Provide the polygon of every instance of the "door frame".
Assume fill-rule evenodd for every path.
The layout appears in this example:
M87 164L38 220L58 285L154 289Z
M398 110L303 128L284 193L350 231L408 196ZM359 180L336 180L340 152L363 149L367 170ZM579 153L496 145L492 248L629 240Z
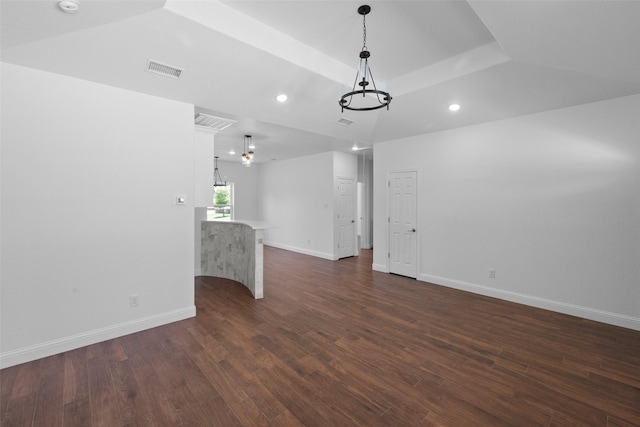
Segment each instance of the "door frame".
M417 280L420 275L420 264L421 266L420 250L421 246L419 242L419 238L421 233L421 228L418 224L420 219L420 207L418 195L418 190L420 178L420 169L399 169L397 170L387 170L385 178L385 183L386 189L385 193L386 215L387 221L385 237L386 239L386 250L388 255L385 259L386 272L390 274L390 245L391 239L390 235L391 231L390 216L390 176L396 173L415 172L416 176L415 188L416 200L416 237L416 275L415 279Z

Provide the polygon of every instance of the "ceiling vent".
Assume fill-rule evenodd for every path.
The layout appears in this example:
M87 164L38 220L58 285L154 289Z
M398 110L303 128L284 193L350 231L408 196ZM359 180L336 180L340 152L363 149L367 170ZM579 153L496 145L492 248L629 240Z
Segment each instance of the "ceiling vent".
M338 121L339 124L347 126L352 124L355 121L344 118L340 118Z
M181 75L184 70L179 68L158 62L152 60L148 60L147 65L146 71L147 71L164 76L178 79Z
M195 125L198 126L207 128L211 130L220 131L236 123L236 121L201 113L198 113L195 118Z

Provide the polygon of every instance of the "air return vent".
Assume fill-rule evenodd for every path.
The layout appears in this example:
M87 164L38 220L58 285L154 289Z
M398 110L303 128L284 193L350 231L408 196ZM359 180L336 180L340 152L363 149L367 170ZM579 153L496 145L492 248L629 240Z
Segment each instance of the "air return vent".
M184 69L182 69L172 66L151 60L148 60L147 65L146 71L158 74L164 76L179 79Z
M207 128L213 130L220 131L234 124L236 121L202 113L198 113L195 118L195 125Z
M340 118L338 121L338 123L346 126L351 125L353 122L353 120L348 119L344 118Z

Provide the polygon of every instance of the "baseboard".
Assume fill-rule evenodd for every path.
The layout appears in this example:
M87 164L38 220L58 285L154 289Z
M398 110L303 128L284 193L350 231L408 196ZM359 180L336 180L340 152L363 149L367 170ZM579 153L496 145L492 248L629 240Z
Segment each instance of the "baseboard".
M382 264L374 264L376 263L372 264L372 269L375 271L386 273L389 273L389 271L386 265Z
M264 245L286 250L303 254L325 259L334 261L338 259L336 255L323 252L314 251L294 246L286 245L279 244L274 242L264 241Z
M418 280L486 296L492 297L561 313L612 325L640 331L640 318L600 310L528 295L489 287L427 274L420 274Z
M193 317L197 314L195 306L184 308L115 325L59 339L6 352L0 354L0 368L5 368L78 348L163 325Z

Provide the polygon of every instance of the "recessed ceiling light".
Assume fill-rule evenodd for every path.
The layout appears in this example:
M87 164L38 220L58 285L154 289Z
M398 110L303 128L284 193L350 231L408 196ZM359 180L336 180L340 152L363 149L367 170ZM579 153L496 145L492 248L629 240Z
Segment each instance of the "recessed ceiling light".
M288 98L286 94L279 94L276 98L277 101L280 102L285 102Z
M460 110L460 108L461 108L459 104L452 104L448 107L450 111L454 112Z
M234 150L233 149L229 151L230 156L231 155L235 155L236 154Z
M59 1L58 2L58 7L64 12L69 14L74 13L79 9L79 5L77 0L61 0Z

